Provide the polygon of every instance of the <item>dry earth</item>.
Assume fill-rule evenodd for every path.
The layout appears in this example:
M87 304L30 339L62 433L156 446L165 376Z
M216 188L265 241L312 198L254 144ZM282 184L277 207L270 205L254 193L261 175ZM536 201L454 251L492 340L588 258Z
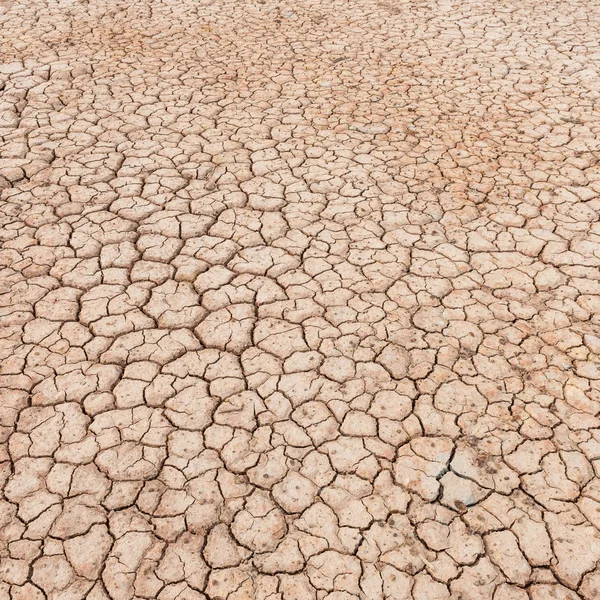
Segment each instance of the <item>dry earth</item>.
M571 600L600 598L600 76L600 4L591 0L130 0L0 0L0 209L1 215L0 600Z

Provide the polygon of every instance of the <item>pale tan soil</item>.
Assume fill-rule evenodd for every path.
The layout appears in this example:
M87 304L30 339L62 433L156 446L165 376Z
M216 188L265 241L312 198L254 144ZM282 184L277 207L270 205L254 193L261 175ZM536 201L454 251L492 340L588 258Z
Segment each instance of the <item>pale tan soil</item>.
M0 323L0 600L597 600L600 596L600 218L599 3L591 1L221 0L0 0Z

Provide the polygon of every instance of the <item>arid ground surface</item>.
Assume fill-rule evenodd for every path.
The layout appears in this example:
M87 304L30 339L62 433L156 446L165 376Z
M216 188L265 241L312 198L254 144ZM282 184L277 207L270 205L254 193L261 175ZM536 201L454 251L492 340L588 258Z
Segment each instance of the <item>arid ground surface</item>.
M600 596L600 96L600 5L590 0L328 0L0 0L0 209L1 215L0 600L597 600Z

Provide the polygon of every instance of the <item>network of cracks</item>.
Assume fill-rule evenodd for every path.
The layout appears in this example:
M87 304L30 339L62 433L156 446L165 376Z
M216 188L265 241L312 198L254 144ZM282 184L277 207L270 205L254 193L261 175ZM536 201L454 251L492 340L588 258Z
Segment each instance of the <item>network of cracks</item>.
M0 600L597 600L600 596L600 98L600 5L580 0L126 0L0 0Z

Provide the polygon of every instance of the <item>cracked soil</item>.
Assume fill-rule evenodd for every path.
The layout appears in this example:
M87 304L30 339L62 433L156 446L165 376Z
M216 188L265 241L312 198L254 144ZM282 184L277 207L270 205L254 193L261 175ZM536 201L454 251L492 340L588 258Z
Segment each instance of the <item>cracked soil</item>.
M586 0L0 0L0 600L599 600L600 591L600 4Z

